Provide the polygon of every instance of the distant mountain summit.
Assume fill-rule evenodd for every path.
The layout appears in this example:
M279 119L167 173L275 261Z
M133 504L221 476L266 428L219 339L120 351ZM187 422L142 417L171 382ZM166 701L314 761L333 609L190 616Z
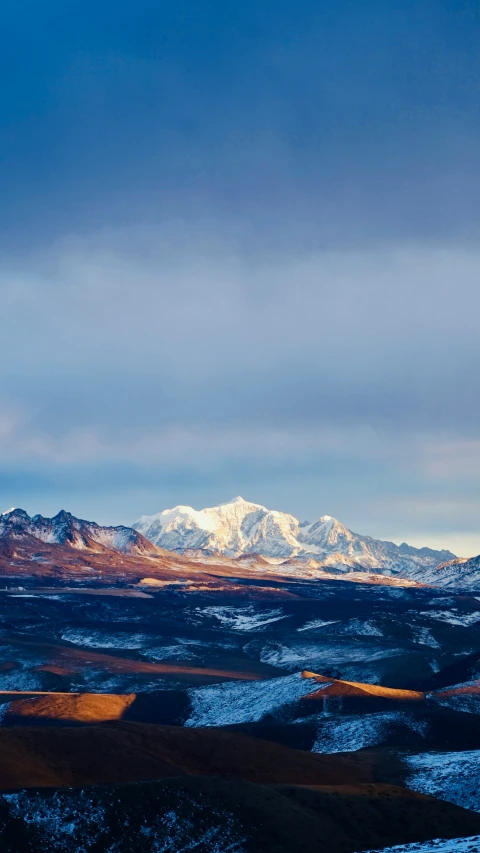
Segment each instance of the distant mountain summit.
M282 560L313 560L321 567L338 571L366 570L390 574L413 574L416 570L433 569L440 563L455 559L455 555L446 550L438 551L427 548L414 548L404 543L400 545L353 533L333 517L325 515L313 522L301 522L293 516L236 497L227 503L197 511L189 506L178 506L150 516L142 516L132 527L159 547L183 553L192 549L219 552L230 557L239 557L246 554L255 554Z
M134 556L158 555L158 549L138 532L130 528L122 526L114 527L103 527L95 523L82 520L63 510L52 518L46 518L41 515L29 516L24 510L16 508L0 514L0 545L21 543L26 544L34 544L36 540L47 544L69 546L74 549L96 552L113 551Z

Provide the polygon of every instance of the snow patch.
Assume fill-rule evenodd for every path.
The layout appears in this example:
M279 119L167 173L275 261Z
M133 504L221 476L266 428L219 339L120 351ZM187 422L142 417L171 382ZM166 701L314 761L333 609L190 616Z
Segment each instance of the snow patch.
M220 622L233 630L247 631L258 630L269 624L288 618L281 609L266 611L259 611L253 605L240 608L229 606L220 607L214 606L203 608L196 608L196 612L215 618Z
M266 643L260 653L260 661L274 666L299 669L299 668L322 672L326 667L335 666L348 662L353 662L357 663L367 661L372 662L399 655L403 653L401 649L395 648L374 651L371 646L352 644L330 643L326 646L311 642L302 644L298 643L288 646L279 642L271 641Z
M303 626L297 629L298 632L308 631L317 628L321 628L329 625L336 624L340 621L338 620L332 620L326 621L319 619L313 620L308 622Z
M93 648L142 649L149 638L142 634L121 634L108 633L100 631L89 631L83 630L69 629L61 635L61 639L77 645Z
M363 621L357 618L355 618L350 620L346 626L341 629L341 633L348 635L359 636L375 636L380 637L384 636L382 630L371 621Z
M361 716L357 715L324 717L319 717L320 725L312 752L325 753L352 752L361 749L378 745L384 742L392 730L401 726L406 727L424 737L429 725L424 721L420 721L405 712L379 712ZM327 713L329 700L324 700Z
M467 614L462 614L457 611L451 610L434 610L428 611L420 612L419 616L423 616L447 623L454 626L468 627L477 623L480 622L480 614L479 612Z
M178 640L177 642L168 646L163 646L147 649L142 652L143 656L150 660L159 661L171 659L182 660L193 660L199 658L198 648L201 649L203 644L199 642Z
M424 842L415 843L379 849L378 848L374 851L367 851L367 853L480 853L480 836L474 836L451 839L434 839Z
M66 850L64 846L67 842L73 843L78 837L79 842L84 842L77 848L79 852L90 850L103 834L103 828L105 817L105 810L98 803L94 808L91 800L85 791L79 791L74 800L57 793L48 798L35 797L31 798L27 792L4 794L1 798L9 805L12 816L21 821L28 826L33 826L48 837L48 849L54 851Z
M6 673L0 673L0 690L5 691L21 691L25 692L42 690L42 683L40 679L37 675L33 674L27 670L16 670Z
M430 628L416 626L412 628L413 642L419 644L428 646L432 648L440 649L441 645L436 641L431 632Z
M465 808L480 811L480 750L457 752L435 752L410 755L404 755L403 759L410 770L410 774L405 782L410 789L448 801Z
M189 690L192 706L191 715L184 725L189 727L206 726L220 726L246 722L255 722L261 720L265 715L277 710L282 706L293 702L318 689L318 684L302 677L300 673L265 681L249 682L232 682Z
M429 697L442 706L451 708L454 710L475 714L480 713L480 680L477 679L454 685L437 691Z
M18 821L28 840L34 839L35 848L58 853L74 850L78 853L86 853L99 849L113 853L122 849L140 849L146 853L185 853L199 848L206 853L244 853L244 838L239 823L230 812L219 808L202 796L193 797L183 793L178 796L176 808L155 811L144 818L139 826L125 802L115 793L101 801L89 790L64 789L51 795L25 791L0 796L0 800L9 807L10 817ZM112 818L121 833L121 840L111 841Z

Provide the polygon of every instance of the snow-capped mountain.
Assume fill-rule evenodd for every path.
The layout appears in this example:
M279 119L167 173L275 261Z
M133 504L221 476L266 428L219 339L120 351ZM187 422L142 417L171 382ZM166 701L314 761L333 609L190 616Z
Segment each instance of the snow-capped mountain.
M430 573L427 582L436 583L440 580L442 587L456 587L463 586L467 587L480 588L480 555L469 559L457 558L445 562L439 565Z
M138 532L130 528L122 526L114 527L102 527L95 523L82 520L63 510L51 519L39 515L31 517L22 509L13 509L0 514L0 541L4 540L20 542L31 539L38 540L44 543L69 546L80 550L101 551L106 549L137 556L159 553L158 549Z
M151 516L142 516L132 527L161 548L182 552L198 549L219 552L231 557L238 557L245 554L259 554L265 557L283 560L315 560L318 566L338 571L373 570L387 574L410 573L419 569L432 568L455 557L448 551L437 551L427 548L416 549L404 543L400 546L353 533L333 517L323 516L315 522L301 522L290 514L272 510L238 497L227 503L198 511L188 506L178 506Z

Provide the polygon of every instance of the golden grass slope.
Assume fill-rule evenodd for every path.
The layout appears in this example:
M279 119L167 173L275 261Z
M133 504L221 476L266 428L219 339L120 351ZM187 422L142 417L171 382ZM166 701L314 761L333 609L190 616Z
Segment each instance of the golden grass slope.
M8 716L25 717L30 717L68 722L95 723L122 719L126 711L135 701L136 694L70 694L52 693L48 695L38 695L27 698L16 699L8 704Z
M303 671L302 676L324 685L318 690L303 697L307 699L315 699L349 697L380 698L396 701L425 701L425 692L384 687L380 685L342 680L332 678L308 671Z

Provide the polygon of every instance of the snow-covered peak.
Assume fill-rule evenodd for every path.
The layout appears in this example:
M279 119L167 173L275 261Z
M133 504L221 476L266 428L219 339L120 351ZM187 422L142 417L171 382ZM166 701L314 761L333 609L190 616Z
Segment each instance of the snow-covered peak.
M237 557L247 554L256 554L271 558L313 560L338 571L371 570L395 574L424 567L432 568L445 559L446 552L437 552L411 548L405 549L392 543L380 541L353 533L332 516L324 515L314 522L301 522L291 515L237 497L228 502L214 507L196 510L191 507L180 506L149 516L143 516L132 526L159 547L182 552L194 550L216 551L231 557Z
M133 527L155 543L162 541L163 547L173 550L205 549L218 551L231 556L237 556L244 553L262 553L274 550L273 556L289 556L295 549L295 536L299 523L294 517L284 513L269 510L262 505L247 501L239 496L226 503L199 510L186 506L178 506L150 516L142 516Z

